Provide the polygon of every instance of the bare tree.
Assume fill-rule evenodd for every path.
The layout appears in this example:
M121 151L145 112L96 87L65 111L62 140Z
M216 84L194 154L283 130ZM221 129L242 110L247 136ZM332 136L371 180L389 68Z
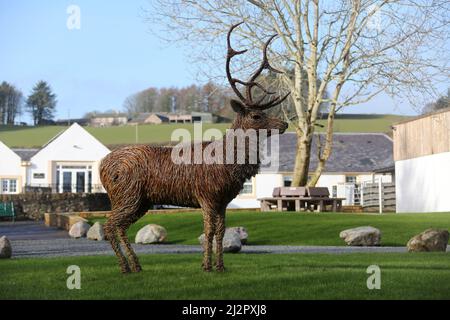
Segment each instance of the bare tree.
M328 102L328 114L325 137L318 149L319 163L308 185L315 185L318 180L332 149L333 122L336 113L343 107L367 102L382 91L399 100L420 104L421 97L425 100L437 95L436 84L448 80L448 29L450 6L447 0L220 0L153 0L145 15L156 34L166 36L168 41L178 42L182 41L190 47L194 62L198 62L202 72L213 79L223 75L224 57L220 50L225 46L225 35L230 25L240 21L244 21L237 31L243 40L238 46L255 50L260 48L269 36L276 34L279 38L270 53L277 69L285 71L277 76L279 90L291 92L291 110L285 105L283 111L298 135L298 145L293 182L295 186L307 184L312 140L321 105ZM242 57L240 67L233 72L245 71L251 64Z
M21 108L23 100L23 96L22 92L13 85L3 81L0 85L0 124L7 124L14 125L16 116L21 114Z
M450 87L447 91L447 94L440 97L435 101L430 103L426 104L422 111L422 114L424 114L432 112L441 110L450 107Z

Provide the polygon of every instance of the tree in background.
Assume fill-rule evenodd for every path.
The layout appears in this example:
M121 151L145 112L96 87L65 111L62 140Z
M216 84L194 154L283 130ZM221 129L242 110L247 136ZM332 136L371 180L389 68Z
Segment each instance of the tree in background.
M38 125L42 124L46 120L50 120L54 118L54 114L57 102L56 96L52 91L51 87L44 81L39 81L33 88L31 93L28 97L26 103L28 111L31 115L33 119L34 125Z
M225 79L225 36L231 25L243 21L232 40L235 50L249 49L245 55L240 55L233 73L239 78L251 68L255 68L255 56L259 56L262 46L269 36L276 34L279 40L271 45L270 61L274 61L274 67L286 71L278 76L280 91L291 91L292 114L286 113L286 118L296 130L298 143L292 186L316 184L331 153L332 147L333 126L335 115L341 108L366 102L383 91L395 99L418 104L422 98L427 99L435 94L437 82L448 81L448 15L450 4L448 0L215 0L153 0L147 16L156 35L163 34L166 40L179 43L184 42L191 51L192 62L197 62L201 73L209 77ZM318 146L318 165L310 181L308 177L313 135L320 116L320 109L324 102L328 103L326 131L325 139Z
M4 81L0 85L0 124L5 124L14 125L16 116L21 114L21 108L23 100L23 96L22 92L12 85Z
M212 81L202 86L192 85L181 88L162 88L158 89L152 87L127 97L124 103L124 108L128 114L132 117L139 113L152 112L190 112L194 111L201 112L212 112L220 114L222 109L230 95L229 90L216 85Z
M422 111L423 114L441 110L442 109L449 108L450 106L450 87L447 91L447 95L445 97L445 95L440 97L434 102L427 104Z

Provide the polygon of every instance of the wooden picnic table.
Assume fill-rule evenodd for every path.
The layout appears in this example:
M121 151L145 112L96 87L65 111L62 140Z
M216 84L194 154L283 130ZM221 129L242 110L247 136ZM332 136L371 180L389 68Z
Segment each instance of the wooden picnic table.
M337 212L342 212L342 201L346 199L344 198L312 197L267 197L258 199L261 203L261 211L272 211L272 206L276 205L277 211L286 211L291 208L298 212L304 210L313 210L317 212L321 212L326 211L326 206L331 204L332 211Z

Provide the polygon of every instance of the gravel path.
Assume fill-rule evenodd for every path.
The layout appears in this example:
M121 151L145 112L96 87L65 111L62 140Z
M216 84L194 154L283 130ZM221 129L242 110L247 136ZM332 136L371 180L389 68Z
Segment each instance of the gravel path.
M13 251L13 257L18 258L45 257L76 256L99 255L114 255L109 243L105 241L98 242L85 239L72 239L37 240L11 240ZM393 252L397 253L406 252L406 247L357 247L335 246L287 246L279 245L275 246L261 245L257 246L247 245L242 248L242 253L271 253L275 254L288 253L330 253L334 254L366 252ZM150 245L146 245L132 244L137 254L157 254L180 253L201 253L202 249L200 245L174 245L170 244Z

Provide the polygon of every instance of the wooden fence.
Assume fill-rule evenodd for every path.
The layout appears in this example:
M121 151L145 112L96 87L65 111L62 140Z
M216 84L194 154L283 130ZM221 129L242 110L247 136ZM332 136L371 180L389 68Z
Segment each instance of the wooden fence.
M361 205L365 211L380 211L380 202L382 205L382 212L391 212L396 210L396 206L395 183L381 183L381 194L379 190L380 183L365 183L361 185ZM381 203L380 200L380 194L381 196Z

